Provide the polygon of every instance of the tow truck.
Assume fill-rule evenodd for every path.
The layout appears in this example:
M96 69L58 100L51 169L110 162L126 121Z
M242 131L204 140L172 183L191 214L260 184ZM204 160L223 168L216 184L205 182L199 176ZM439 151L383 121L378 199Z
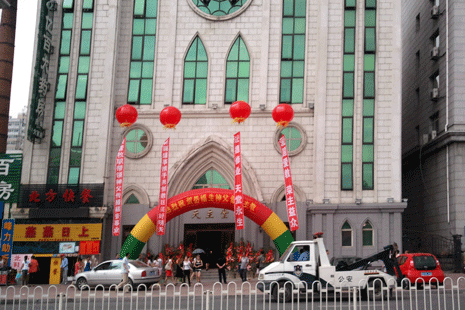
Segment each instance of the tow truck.
M272 263L260 271L258 279L262 284L258 287L263 291L270 291L273 300L281 299L287 302L291 300L296 289L304 294L308 291L317 291L326 292L332 289L350 289L355 287L360 289L363 298L380 299L387 293L386 287L390 290L400 284L403 276L395 259L391 259L393 251L393 245L385 246L384 250L369 257L355 262L349 265L344 263L332 266L329 260L321 233L316 233L313 240L292 242L277 262ZM379 270L367 270L371 263L378 260L382 260L387 272Z

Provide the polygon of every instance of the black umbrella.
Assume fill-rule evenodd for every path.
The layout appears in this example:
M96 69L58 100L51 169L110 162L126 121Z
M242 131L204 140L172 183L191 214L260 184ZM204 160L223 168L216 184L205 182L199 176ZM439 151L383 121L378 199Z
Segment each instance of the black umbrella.
M203 254L206 252L202 249L198 248L196 249L191 253L195 255L196 254Z

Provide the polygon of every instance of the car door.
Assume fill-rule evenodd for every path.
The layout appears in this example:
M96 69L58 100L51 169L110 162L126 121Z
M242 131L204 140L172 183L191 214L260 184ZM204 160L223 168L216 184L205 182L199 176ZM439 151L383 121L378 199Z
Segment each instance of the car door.
M121 272L123 267L122 266L123 263L122 260L116 260L112 261L109 269L107 274L109 283L110 285L114 284L118 284L120 283L122 279L122 275Z
M100 284L104 285L108 285L109 283L108 276L108 272L110 268L111 262L103 262L87 273L88 284L94 286Z
M296 245L294 249L291 252L286 261L286 267L285 269L289 271L301 281L306 282L309 288L316 279L316 260L314 248L313 244L309 245Z

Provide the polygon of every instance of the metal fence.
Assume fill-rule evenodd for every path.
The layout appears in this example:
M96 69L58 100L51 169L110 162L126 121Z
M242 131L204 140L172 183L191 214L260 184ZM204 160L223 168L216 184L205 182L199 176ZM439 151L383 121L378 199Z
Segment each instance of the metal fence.
M12 286L0 288L0 309L45 309L49 310L78 309L106 309L110 310L127 309L191 309L195 310L262 309L355 309L413 309L456 310L465 309L465 276L457 279L446 278L443 284L438 286L420 281L412 283L405 279L400 287L394 287L395 283L385 283L377 280L365 290L360 290L347 283L340 290L323 287L317 282L307 289L297 289L289 282L279 284L275 282L265 288L262 282L252 283L248 282L242 283L231 282L226 285L218 282L206 284L198 283L190 287L185 284L161 286L157 284L149 288L142 285L125 293L114 285L109 288L101 286L79 290L74 286L57 285L29 287Z

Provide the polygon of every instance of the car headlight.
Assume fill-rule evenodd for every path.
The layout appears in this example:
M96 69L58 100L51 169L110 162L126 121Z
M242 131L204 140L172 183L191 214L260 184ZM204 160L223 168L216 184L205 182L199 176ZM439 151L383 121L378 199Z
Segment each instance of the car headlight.
M258 277L258 280L263 280L264 278L264 274L260 273Z

